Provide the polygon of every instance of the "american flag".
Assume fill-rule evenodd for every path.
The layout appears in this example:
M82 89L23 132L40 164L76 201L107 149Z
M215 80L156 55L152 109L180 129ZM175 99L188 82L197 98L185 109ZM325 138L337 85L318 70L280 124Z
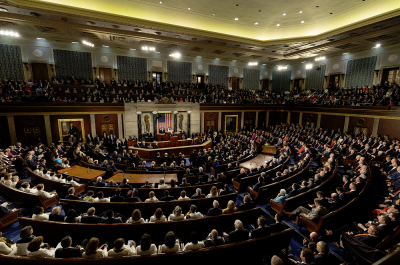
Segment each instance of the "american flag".
M166 132L170 126L171 128L171 114L169 113L159 113L158 120L158 127L159 131L163 126Z

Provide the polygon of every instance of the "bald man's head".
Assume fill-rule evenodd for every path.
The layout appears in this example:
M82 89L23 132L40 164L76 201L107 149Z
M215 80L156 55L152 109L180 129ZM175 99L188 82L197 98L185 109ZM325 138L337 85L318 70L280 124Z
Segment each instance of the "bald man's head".
M283 265L283 262L278 256L274 255L271 260L271 265Z

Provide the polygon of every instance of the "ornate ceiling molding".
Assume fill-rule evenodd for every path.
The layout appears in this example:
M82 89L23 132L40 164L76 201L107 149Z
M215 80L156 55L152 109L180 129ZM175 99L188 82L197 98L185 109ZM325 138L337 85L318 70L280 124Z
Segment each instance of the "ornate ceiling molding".
M49 12L54 14L57 13L61 15L69 14L69 16L86 19L96 19L104 22L111 23L121 24L129 26L141 26L154 29L164 30L178 34L182 34L227 40L250 45L248 44L264 47L271 45L275 45L292 42L306 42L315 41L365 26L398 16L400 16L400 9L393 10L349 25L317 35L297 38L290 38L274 40L265 40L265 41L218 33L191 28L163 23L147 20L134 18L101 12L61 5L47 2L31 0L4 0L4 2L16 7L26 8L40 12Z

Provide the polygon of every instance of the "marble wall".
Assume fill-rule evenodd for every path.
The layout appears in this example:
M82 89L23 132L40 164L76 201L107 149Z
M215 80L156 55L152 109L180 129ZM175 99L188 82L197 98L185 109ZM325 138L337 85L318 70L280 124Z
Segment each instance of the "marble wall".
M152 115L151 115L153 111L171 111L171 113L178 110L177 119L178 117L177 129L179 132L179 115L182 114L183 116L183 130L187 133L188 117L188 111L191 111L190 128L191 126L190 132L200 132L200 104L188 103L181 102L176 104L156 104L152 102L140 102L138 103L125 103L124 126L124 133L125 137L134 136L138 136L138 117L137 113L141 112L142 133L146 131L145 120L145 115L149 115L150 129L153 133L153 124ZM173 115L172 116L172 125L174 124Z

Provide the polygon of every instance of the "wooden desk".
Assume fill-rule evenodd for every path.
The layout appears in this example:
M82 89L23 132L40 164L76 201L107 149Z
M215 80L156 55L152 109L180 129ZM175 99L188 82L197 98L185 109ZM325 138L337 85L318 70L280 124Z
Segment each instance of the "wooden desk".
M169 139L169 133L158 133L156 136L157 141L168 141ZM174 135L178 137L178 140L182 140L182 136L180 132L174 132Z
M273 158L273 156L268 155L264 155L262 154L246 162L240 164L240 167L242 167L248 170L255 168L258 166L262 166L263 165L267 162L267 163L271 161Z
M57 171L67 176L70 176L82 179L83 180L88 180L84 182L94 181L97 177L102 176L107 172L105 171L97 170L79 166L77 165L76 165L69 168L62 169Z
M112 180L118 183L122 183L123 182L123 178L125 175L125 178L129 180L128 184L131 183L143 183L147 180L151 183L159 183L160 178L164 178L164 174L163 173L159 174L136 174L122 173L118 173L113 176L106 181L108 181ZM171 174L166 174L165 179L165 183L170 183L171 179L173 179L176 181L178 181L176 172Z
M181 146L190 146L193 140L192 139L188 140L187 139L183 140L178 140L177 137L172 137L171 140L163 141L159 142L157 141L159 148L163 148ZM129 141L128 143L128 147L134 147L135 149L134 145L138 142L136 141ZM155 142L145 142L146 146L148 146L151 144L153 147L155 144ZM197 143L199 140L199 138L194 139L197 145Z
M275 146L269 145L270 146L263 145L263 148L262 153L271 154L276 154L277 151Z
M198 150L206 148L207 149L212 147L212 141L206 141L205 143L198 145L178 146L166 148L158 148L154 149L140 148L129 146L129 147L133 152L138 151L140 157L146 160L155 160L157 156L157 153L163 154L167 152L170 157L173 152L176 156L177 156L180 152L186 156L190 156L193 152L193 150L199 151ZM180 140L176 143L181 143L188 140Z

